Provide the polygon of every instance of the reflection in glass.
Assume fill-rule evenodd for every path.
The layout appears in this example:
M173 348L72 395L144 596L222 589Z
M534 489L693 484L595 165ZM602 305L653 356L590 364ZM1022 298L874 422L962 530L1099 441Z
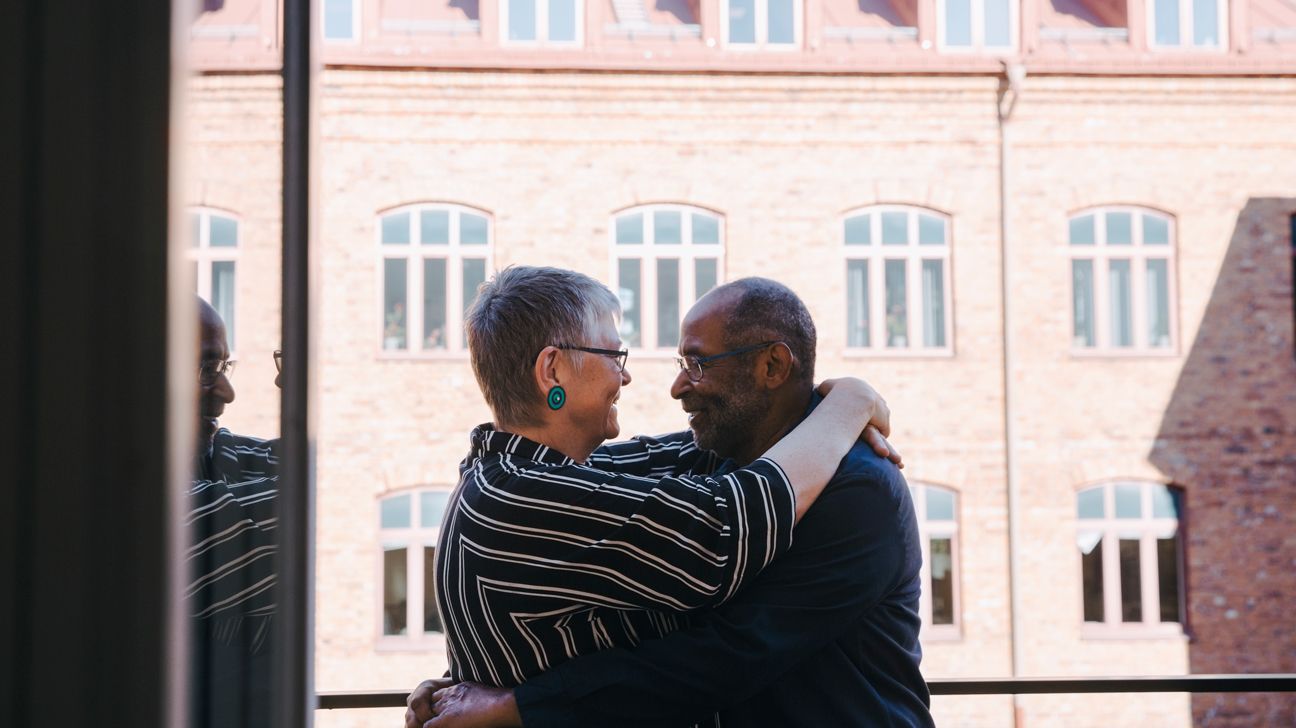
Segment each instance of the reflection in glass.
M512 41L536 41L536 20L535 16L536 0L508 0L508 38Z
M679 290L679 261L675 259L657 259L657 319L658 325L657 346L663 348L675 348L679 341L680 311Z
M572 42L576 40L577 27L576 8L576 0L549 0L548 35L549 40L561 42Z
M792 44L796 42L794 31L794 0L768 0L768 32L767 39L769 43L782 44Z
M420 244L445 245L450 242L450 211L445 209L436 209L434 210L424 210L420 212Z
M653 213L653 225L654 229L653 240L654 244L680 244L682 240L682 214L677 211L660 210Z
M1106 245L1129 245L1133 243L1132 230L1132 214L1128 212L1107 212L1106 217Z
M902 348L908 345L907 334L908 330L906 276L906 260L886 260L884 266L886 310L887 347Z
M1194 46L1220 46L1219 31L1219 21L1217 5L1217 0L1193 0L1193 12Z
M236 219L214 214L210 218L209 245L213 247L236 247L238 243L238 223Z
M476 299L479 286L486 281L486 263L485 259L466 258L462 260L462 312L465 316ZM466 330L463 334L462 347L467 347Z
M1179 492L1169 487L1161 485L1156 485L1151 487L1153 518L1179 518L1181 506Z
M1142 517L1142 486L1137 484L1118 484L1114 486L1115 516L1119 519L1137 519Z
M1072 219L1069 224L1069 245L1092 245L1095 243L1094 230L1094 215L1090 214Z
M381 223L381 240L383 245L394 244L408 244L410 240L410 212L387 215L383 217Z
M1073 345L1079 347L1092 347L1096 345L1093 280L1093 260L1072 260L1073 325Z
M989 47L1008 47L1012 45L1011 38L1011 26L1009 0L985 0L985 45Z
M844 240L846 245L871 245L871 215L861 215L855 217L847 218L844 222Z
M930 215L919 215L918 226L919 245L928 245L933 244L937 245L944 244L946 240L945 228L946 224L944 219Z
M460 214L460 243L466 245L484 245L488 243L488 222L486 217L465 212Z
M945 4L945 44L949 46L968 46L972 45L971 10L971 0L947 0Z
M423 260L423 350L447 349L446 333L447 315L447 261L442 258L428 258Z
M1164 259L1147 259L1146 264L1146 293L1148 340L1148 346L1155 348L1170 347L1170 335L1168 277L1168 261Z
M692 222L692 243L697 244L719 244L719 220L715 216L697 213L691 214Z
M388 350L406 349L406 259L384 259L384 306L383 349Z
M331 40L349 40L355 37L353 3L357 0L324 0L322 11L324 18L324 38Z
M406 633L407 625L407 548L403 546L384 546L383 561L383 635L402 635Z
M1122 622L1141 622L1143 618L1141 583L1141 565L1140 542L1136 539L1119 539L1119 550L1121 603Z
M1180 23L1179 0L1154 0L1155 20L1155 41L1157 45L1168 46L1177 46L1180 42Z
M1147 214L1142 215L1143 227L1143 245L1167 245L1169 242L1169 225L1167 220L1158 216Z
M953 521L955 517L955 497L952 492L935 487L927 487L926 492L927 503L926 518L930 521Z
M1082 562L1083 600L1083 618L1085 622L1103 622L1105 618L1103 588L1103 542L1100 533L1088 533L1080 535ZM1086 552L1085 546L1089 547Z
M616 220L616 244L643 244L643 228L644 220L642 212L619 216Z
M755 0L729 0L729 43L756 43L756 25Z
M946 343L943 271L943 260L922 260L922 280L924 337L923 344L927 347L944 347Z
M908 228L909 214L904 212L882 212L881 217L881 233L883 245L903 245L909 243Z
M695 262L695 299L700 298L717 285L717 260L713 258L697 258Z
M1081 519L1100 519L1105 518L1104 487L1095 487L1080 492L1077 496L1077 516Z
M1179 537L1177 533L1172 537L1157 539L1158 582L1160 622L1179 623L1182 618L1180 599L1179 562Z
M411 499L408 493L387 498L380 502L380 527L385 529L392 528L409 528L411 524Z
M1130 261L1123 259L1114 259L1109 261L1109 302L1112 345L1118 347L1131 347L1133 343L1133 328L1132 315Z
M444 632L437 607L435 585L436 572L435 547L431 546L424 546L423 551L424 589L423 602L423 632Z
M230 349L235 349L235 261L213 261L211 265L212 276L211 287L211 303L225 323L227 341Z
M848 260L847 265L847 281L848 347L866 347L870 345L870 312L868 260Z
M930 543L930 556L932 624L954 624L952 549L952 540L948 538L931 538Z
M420 493L420 524L424 529L439 528L443 518L445 510L448 504L450 491L433 490Z
M622 309L620 336L627 347L641 347L641 303L642 299L641 262L638 258L618 260L618 295Z

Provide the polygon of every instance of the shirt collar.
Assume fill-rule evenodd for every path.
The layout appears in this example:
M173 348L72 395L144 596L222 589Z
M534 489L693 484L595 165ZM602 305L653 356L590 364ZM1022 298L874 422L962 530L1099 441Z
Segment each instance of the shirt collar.
M496 429L492 423L484 423L474 428L470 436L472 458L482 458L492 455L500 455L531 460L546 464L563 466L577 464L573 460L554 449L531 440L523 436Z

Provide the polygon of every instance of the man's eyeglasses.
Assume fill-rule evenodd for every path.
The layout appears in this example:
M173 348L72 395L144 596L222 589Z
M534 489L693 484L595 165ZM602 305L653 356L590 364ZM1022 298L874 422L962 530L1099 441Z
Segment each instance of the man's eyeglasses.
M690 355L675 358L675 362L694 385L702 380L705 369L717 360L750 352L766 347L784 342L776 340L772 340L740 348L714 355L701 357Z
M282 372L283 354L282 350L274 350L272 354L273 359L277 374Z
M559 344L556 348L567 350L573 350L606 356L612 358L616 361L619 371L624 372L627 359L629 354L628 350L614 350L598 348Z
M226 359L216 360L214 359L201 362L199 368L199 377L201 385L208 386L214 384L219 376L224 375L228 377L232 374L235 364L233 360Z

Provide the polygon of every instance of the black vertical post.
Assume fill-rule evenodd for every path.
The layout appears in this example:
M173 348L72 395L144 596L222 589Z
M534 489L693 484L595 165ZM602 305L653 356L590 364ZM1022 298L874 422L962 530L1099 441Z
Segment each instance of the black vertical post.
M308 376L311 357L310 258L312 111L312 37L314 29L310 0L284 0L283 69L282 347L285 353L281 407L281 475L279 499L279 625L277 652L275 725L284 728L309 727L313 722L315 700L313 677L313 520L314 514L313 431L310 425Z

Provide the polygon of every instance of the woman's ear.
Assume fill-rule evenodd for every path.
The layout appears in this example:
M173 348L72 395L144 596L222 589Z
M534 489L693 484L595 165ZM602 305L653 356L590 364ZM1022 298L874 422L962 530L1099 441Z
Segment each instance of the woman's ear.
M551 388L562 384L563 375L560 371L559 348L552 346L546 346L537 356L533 371L536 382L541 392L548 392Z

